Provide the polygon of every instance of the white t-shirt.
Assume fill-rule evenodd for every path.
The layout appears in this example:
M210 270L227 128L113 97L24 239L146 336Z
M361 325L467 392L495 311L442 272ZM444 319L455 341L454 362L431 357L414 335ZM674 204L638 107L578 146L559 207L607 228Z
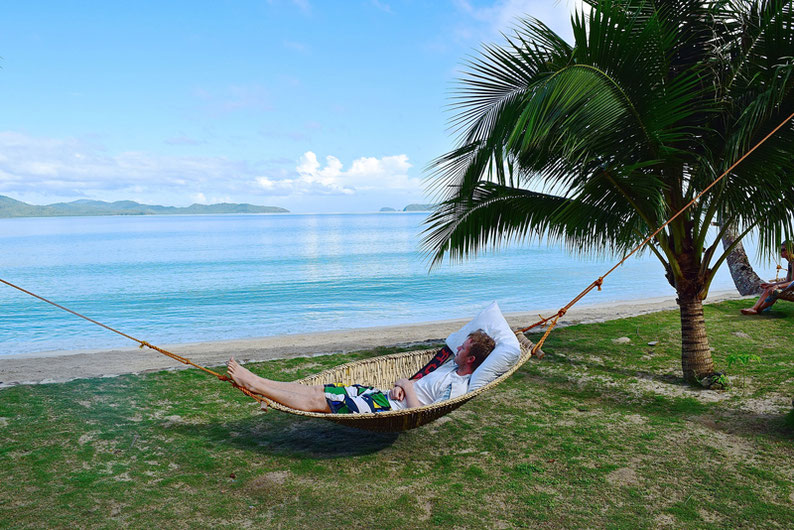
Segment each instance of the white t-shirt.
M413 386L419 402L423 405L427 405L461 396L467 392L471 374L461 376L456 373L458 367L452 358L432 372L416 381ZM388 398L392 410L401 410L407 408L406 400L398 401Z

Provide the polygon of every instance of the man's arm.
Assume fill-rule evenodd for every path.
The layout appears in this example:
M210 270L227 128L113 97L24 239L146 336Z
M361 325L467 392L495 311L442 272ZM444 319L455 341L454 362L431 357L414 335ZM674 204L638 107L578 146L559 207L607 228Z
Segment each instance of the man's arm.
M415 392L413 381L405 378L399 380L395 383L395 387L401 388L404 392L407 408L414 408L422 406L422 404L418 399Z

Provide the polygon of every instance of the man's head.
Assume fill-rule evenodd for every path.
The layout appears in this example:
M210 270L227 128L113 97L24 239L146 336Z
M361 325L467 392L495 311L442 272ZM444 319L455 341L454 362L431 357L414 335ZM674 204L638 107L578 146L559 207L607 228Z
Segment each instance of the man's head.
M794 260L794 241L786 240L781 243L780 250L781 256L786 259Z
M488 357L495 347L495 341L488 335L484 331L480 329L468 335L466 341L459 347L455 357L455 361L458 366L463 366L470 363L472 372Z

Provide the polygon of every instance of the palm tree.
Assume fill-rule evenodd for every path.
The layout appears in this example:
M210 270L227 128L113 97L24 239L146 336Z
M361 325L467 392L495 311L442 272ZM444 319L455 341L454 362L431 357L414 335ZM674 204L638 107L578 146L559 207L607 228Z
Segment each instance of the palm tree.
M738 235L736 230L732 227L725 227L722 231L722 244L724 249L733 248L727 256L726 260L732 279L737 290L742 296L758 294L762 291L760 286L763 281L755 272L747 256L741 241L736 241Z
M434 161L430 184L440 193L440 205L428 219L424 242L436 263L446 257L458 260L505 241L547 237L573 249L624 254L667 220L794 111L794 14L790 0L586 0L592 9L572 16L574 40L572 46L537 19L522 20L503 46L487 45L469 63L454 99L453 127L460 135L458 147ZM645 248L663 263L668 281L675 288L681 317L683 377L692 382L714 373L702 308L714 275L735 245L720 251L721 230L709 230L714 220L737 230L736 244L752 230L767 253L776 252L779 241L791 234L794 205L794 176L789 170L794 154L794 128L790 121L709 192L663 230Z

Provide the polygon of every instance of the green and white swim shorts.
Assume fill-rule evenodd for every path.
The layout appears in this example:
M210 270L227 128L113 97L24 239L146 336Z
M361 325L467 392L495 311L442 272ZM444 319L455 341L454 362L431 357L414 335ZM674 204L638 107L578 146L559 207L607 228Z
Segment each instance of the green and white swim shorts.
M358 384L347 386L340 384L328 384L324 386L324 394L332 413L346 414L383 412L391 410L388 398L384 392L378 389L372 387L359 385Z

